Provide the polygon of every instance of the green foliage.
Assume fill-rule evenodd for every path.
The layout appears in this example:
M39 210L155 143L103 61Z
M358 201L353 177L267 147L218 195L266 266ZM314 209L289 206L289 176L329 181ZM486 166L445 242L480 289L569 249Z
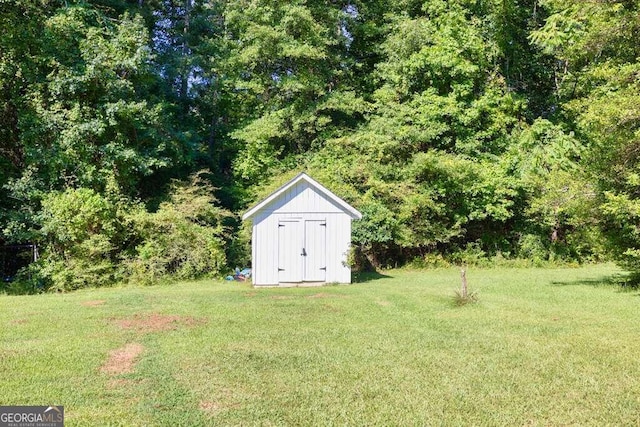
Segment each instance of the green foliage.
M354 223L353 230L353 238L355 242L369 249L373 249L377 245L391 244L398 239L399 226L398 222L394 217L393 212L380 203L373 200L371 202L362 206L361 211L364 220Z
M530 260L535 265L542 263L549 259L549 249L543 240L543 237L537 234L523 234L519 239L517 248L519 257Z
M343 137L328 140L323 148L314 154L308 164L313 175L323 178L364 213L363 221L354 223L354 240L374 265L404 262L421 253L450 245L455 241L496 240L491 229L501 229L514 215L521 184L511 176L507 163L498 160L510 146L517 115L523 105L516 95L509 92L495 69L490 69L495 53L481 23L471 19L465 3L429 2L423 11L411 16L396 14L386 28L389 33L382 46L384 57L377 67L378 88L372 95L372 103L367 111L367 123Z
M451 266L451 263L440 253L428 253L423 256L419 257L415 257L408 265L413 268L422 269L446 268Z
M224 13L228 27L227 37L233 45L229 59L225 64L233 80L236 102L243 104L247 110L245 118L231 135L239 148L234 163L234 173L242 180L251 185L283 169L288 170L296 164L295 157L319 149L328 137L341 134L360 123L367 108L366 103L354 91L350 83L354 59L348 56L349 40L341 29L358 23L351 21L345 5L314 1L304 3L281 1L260 1L247 5L241 2L230 2Z
M80 1L4 1L0 10L0 177L0 243L43 241L48 251L35 269L61 289L111 283L134 274L142 282L171 275L193 277L222 270L225 257L243 267L249 260L247 228L221 210L206 219L192 217L170 183L203 168L216 171L206 179L218 188L219 206L237 213L298 171L305 170L364 213L364 220L353 224L354 256L360 266L400 264L430 258L485 263L530 256L534 262L598 261L611 252L627 266L633 266L640 242L632 228L640 173L636 144L640 131L637 1L486 0L300 1Z
M156 212L150 213L143 211L137 212L132 219L140 243L136 247L133 255L126 262L126 274L132 282L150 284L169 277L176 277L182 279L191 279L205 276L212 277L220 276L226 269L225 241L226 231L224 220L231 215L226 211L215 205L216 201L213 194L215 189L207 182L202 172L192 176L188 182L174 183L172 187L169 200L161 204Z
M31 194L29 199L19 199L20 186L29 186L43 192L74 187L90 188L102 193L112 179L126 195L137 195L140 181L155 172L184 162L190 151L172 128L170 109L166 102L151 94L150 90L158 79L150 65L151 57L149 34L141 18L126 13L116 19L109 19L99 10L83 4L51 9L49 16L43 17L39 37L32 42L39 51L38 74L24 82L22 97L24 104L15 124L21 158L19 169L36 173L16 173L6 186L15 198L38 210L39 196Z
M43 249L43 257L37 267L35 280L45 280L48 289L57 290L71 290L83 287L108 285L114 282L117 276L115 263L124 232L122 228L123 218L114 203L91 189L79 188L48 194L42 202L42 212L40 217L41 231L45 245Z
M238 230L235 234L231 234L231 238L228 239L227 252L226 250L228 266L232 268L235 267L241 268L251 266L251 248L252 226L251 222L242 222L238 228ZM226 235L230 235L228 231Z
M532 40L561 59L563 67L559 91L565 101L565 109L575 117L575 123L588 147L584 156L586 170L590 175L593 198L591 218L599 218L598 226L606 238L610 253L625 267L636 272L640 269L637 254L640 243L634 222L636 208L638 159L636 147L640 126L638 105L640 94L637 76L640 53L635 37L640 27L637 20L638 8L637 2L568 2L546 1L546 5L552 13L544 26L532 34Z
M594 186L582 166L587 149L585 145L578 140L573 132L567 131L561 126L544 119L538 119L533 124L522 129L508 157L512 169L519 175L521 188L527 198L527 205L524 211L526 226L518 240L517 252L520 257L532 259L535 263L556 258L587 260L597 260L602 258L604 254L596 220L598 203Z
M469 243L462 249L458 250L451 254L449 258L453 261L454 264L464 266L468 265L473 266L485 266L490 265L490 261L487 256L487 254L482 248L478 241L477 242Z
M177 182L173 184L169 199L161 204L156 212L148 212L139 204L131 203L114 191L108 198L88 188L71 189L61 192L48 194L42 201L42 212L39 219L42 258L18 279L27 286L51 290L66 291L86 287L108 286L122 280L150 284L171 277L186 279L208 276L220 276L226 269L227 228L224 222L230 215L227 211L215 205L214 188L205 180L203 172L192 176L188 182Z
M39 162L39 168L46 170L55 184L62 176L66 182L94 188L105 188L105 178L113 176L121 188L132 191L141 177L148 175L155 169L168 166L171 161L180 160L179 153L173 150L171 138L166 121L166 106L162 103L142 95L142 87L152 75L148 65L149 55L147 33L141 20L124 15L114 27L98 28L87 25L89 11L79 15L71 8L52 18L48 23L51 33L75 24L81 27L80 39L74 46L78 51L80 63L68 64L57 58L47 85L46 98L35 98L34 107L38 113L37 123L43 134L33 135L46 141L49 149L62 155L50 158L30 140L28 153L32 162Z
M328 187L337 189L339 194L347 195L361 193L360 197L348 197L363 214L363 219L353 224L353 242L360 245L372 264L378 265L400 260L408 261L419 253L430 251L459 239L490 239L489 233L472 234L468 230L487 224L502 224L512 219L515 200L517 196L516 184L501 165L488 161L478 162L456 155L433 150L425 153L416 153L411 162L395 161L388 166L379 163L377 153L365 150L362 139L355 137L351 140L341 140L332 146L338 153L323 152L313 161L310 171L315 176L326 177ZM347 165L342 166L347 155L338 152L347 149L352 153ZM359 147L351 152L350 142ZM338 169L341 174L328 175ZM368 144L371 140L367 139L363 142Z
M640 234L637 223L640 218L640 201L628 194L617 194L610 192L604 192L605 199L602 206L603 226L605 234L608 238L609 248L616 260L625 268L631 271L636 272L640 271Z

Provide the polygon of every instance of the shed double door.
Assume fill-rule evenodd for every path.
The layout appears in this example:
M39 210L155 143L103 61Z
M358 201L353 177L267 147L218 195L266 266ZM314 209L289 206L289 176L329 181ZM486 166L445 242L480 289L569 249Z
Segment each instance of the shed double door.
M302 282L324 282L326 278L326 220L281 219L278 224L278 272L279 282L297 283Z

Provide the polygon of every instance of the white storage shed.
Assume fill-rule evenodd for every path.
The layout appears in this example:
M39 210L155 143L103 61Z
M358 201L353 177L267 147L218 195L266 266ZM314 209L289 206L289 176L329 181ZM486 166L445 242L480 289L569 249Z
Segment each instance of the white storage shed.
M361 213L306 174L302 172L243 215L243 220L251 219L253 223L252 230L252 278L254 286L290 286L296 284L351 283L351 272L347 262L347 257L351 242L351 221L362 217Z

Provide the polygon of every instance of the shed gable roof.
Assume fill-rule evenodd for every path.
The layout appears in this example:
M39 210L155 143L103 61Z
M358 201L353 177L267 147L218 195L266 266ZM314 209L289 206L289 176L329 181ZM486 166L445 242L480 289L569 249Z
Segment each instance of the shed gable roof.
M247 211L242 218L244 220L251 218L258 212L266 208L270 205L277 201L279 197L289 190L302 182L306 182L311 187L325 197L330 200L346 214L350 216L353 219L361 219L362 214L357 210L316 181L304 173L301 173L282 186L262 201Z

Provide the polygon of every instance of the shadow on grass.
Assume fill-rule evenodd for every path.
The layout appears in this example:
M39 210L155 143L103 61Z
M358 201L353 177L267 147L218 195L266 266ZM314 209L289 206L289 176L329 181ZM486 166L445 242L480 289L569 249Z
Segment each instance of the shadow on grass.
M382 274L378 272L354 272L352 278L352 283L363 283L381 279L389 278L393 277L388 275Z
M617 274L610 276L602 276L598 278L576 280L570 281L556 281L552 282L553 285L562 286L566 286L583 285L597 287L613 287L617 288L621 291L627 291L632 292L640 290L640 276L634 275Z

